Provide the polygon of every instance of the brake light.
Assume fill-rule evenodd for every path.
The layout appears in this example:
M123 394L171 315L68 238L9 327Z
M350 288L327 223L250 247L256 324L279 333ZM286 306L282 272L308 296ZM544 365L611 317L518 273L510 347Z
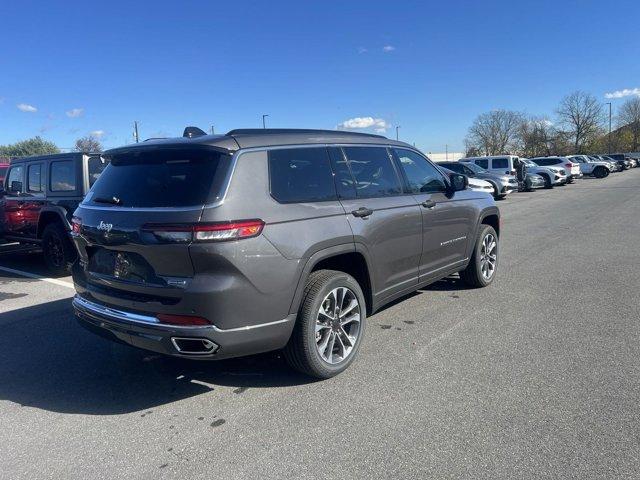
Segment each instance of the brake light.
M262 220L257 219L226 222L170 225L154 224L147 224L142 227L143 231L149 232L161 240L173 242L209 242L235 240L250 238L260 235L265 224Z
M211 322L204 318L203 317L186 315L161 314L157 314L156 317L162 324L166 324L184 326L190 326L211 325Z
M570 169L574 166L570 163L566 163L568 164L565 164L565 168L566 167Z
M80 234L82 225L82 220L78 217L74 216L73 218L72 216L71 226L71 230L73 234Z

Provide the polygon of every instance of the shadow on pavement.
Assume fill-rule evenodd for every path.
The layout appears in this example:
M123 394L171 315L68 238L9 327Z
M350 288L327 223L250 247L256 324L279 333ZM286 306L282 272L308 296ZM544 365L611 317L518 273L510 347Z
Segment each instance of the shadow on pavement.
M243 388L269 388L309 383L314 380L290 369L278 352L239 359L216 361L193 361L157 355L107 341L88 332L78 325L73 315L69 298L17 310L0 315L0 353L0 399L32 407L56 412L107 415L128 413L142 410L209 392L217 386L229 386Z

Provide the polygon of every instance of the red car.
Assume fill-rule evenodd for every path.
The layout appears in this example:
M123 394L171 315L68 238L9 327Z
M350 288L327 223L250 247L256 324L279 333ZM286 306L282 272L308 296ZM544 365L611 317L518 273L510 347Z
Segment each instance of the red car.
M6 172L0 170L3 181L4 189L0 204L0 236L6 240L28 244L42 245L45 263L53 273L63 274L68 272L71 264L76 258L76 251L69 236L72 213L82 200L105 167L107 162L98 154L79 153L73 153L28 157L12 160Z

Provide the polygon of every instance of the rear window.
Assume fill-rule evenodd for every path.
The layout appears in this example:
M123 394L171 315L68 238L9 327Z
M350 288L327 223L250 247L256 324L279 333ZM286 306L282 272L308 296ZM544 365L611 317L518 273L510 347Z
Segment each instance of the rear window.
M96 180L86 201L94 205L117 205L125 208L130 207L151 208L197 206L217 200L222 194L221 190L230 162L230 156L210 150L181 149L177 150L172 149L161 151L145 151L116 155L109 158L110 162Z
M88 164L88 169L89 185L91 188L106 167L108 161L102 157L99 156L89 157Z
M268 152L271 195L279 202L283 203L298 202L310 202L336 200L337 196L329 158L326 148L299 148L272 150Z
M488 159L478 159L480 160L475 160L475 164L479 166L484 169L488 169Z

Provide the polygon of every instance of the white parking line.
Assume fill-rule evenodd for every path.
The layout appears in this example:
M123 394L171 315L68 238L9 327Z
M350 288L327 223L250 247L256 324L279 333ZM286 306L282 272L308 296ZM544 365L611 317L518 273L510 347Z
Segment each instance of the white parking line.
M43 281L61 286L68 288L74 289L74 285L72 283L61 280L45 277L31 273L22 271L0 266L0 271L3 271L30 278Z

